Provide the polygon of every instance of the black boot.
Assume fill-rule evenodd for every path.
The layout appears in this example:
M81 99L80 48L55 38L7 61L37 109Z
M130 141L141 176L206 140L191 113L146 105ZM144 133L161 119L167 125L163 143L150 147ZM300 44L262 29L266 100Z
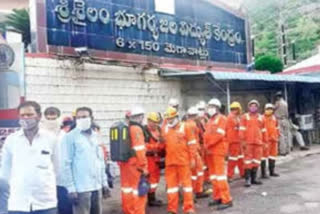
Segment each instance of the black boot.
M250 187L251 185L251 170L249 169L245 169L245 187Z
M229 208L233 206L233 202L231 200L231 202L224 204L222 204L218 205L217 210L223 210Z
M269 168L270 176L275 177L279 177L280 175L276 173L275 172L275 162L277 161L270 159L269 160Z
M210 200L208 206L217 206L221 204L222 203L221 199L219 200Z
M152 193L148 193L148 205L152 207L158 207L163 205L163 202L160 200L156 200L155 194L154 192Z
M266 165L266 160L263 160L261 163L261 178L264 179L268 179L269 178L267 174Z
M262 185L263 183L261 181L257 180L257 174L258 168L253 168L251 171L251 183L254 185Z

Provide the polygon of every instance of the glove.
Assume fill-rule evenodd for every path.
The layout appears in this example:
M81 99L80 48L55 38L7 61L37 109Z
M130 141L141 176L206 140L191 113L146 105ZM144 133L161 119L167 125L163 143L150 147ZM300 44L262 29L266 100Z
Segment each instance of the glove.
M103 198L106 199L111 197L111 193L109 188L107 187L103 187L102 190Z
M78 195L75 191L74 193L69 193L68 196L69 199L72 204L77 205L79 204L79 200Z

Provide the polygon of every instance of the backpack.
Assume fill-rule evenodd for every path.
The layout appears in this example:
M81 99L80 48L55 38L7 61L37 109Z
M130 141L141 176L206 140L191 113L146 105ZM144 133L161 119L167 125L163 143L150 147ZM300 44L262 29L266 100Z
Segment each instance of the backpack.
M135 152L134 151L131 147L131 143L129 130L129 126L123 122L117 122L112 125L110 129L110 147L111 159L112 161L127 162L131 157L135 156Z

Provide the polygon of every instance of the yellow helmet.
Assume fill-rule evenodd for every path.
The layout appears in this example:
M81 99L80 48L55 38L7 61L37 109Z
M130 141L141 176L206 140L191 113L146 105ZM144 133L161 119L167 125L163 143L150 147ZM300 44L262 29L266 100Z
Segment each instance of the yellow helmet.
M178 116L178 113L176 109L172 107L168 107L165 113L165 117L166 119L170 119Z
M234 102L230 105L230 109L240 109L238 110L242 111L242 108L240 103L238 102Z
M156 112L150 112L149 114L148 112L147 119L152 121L156 123L159 123L160 122L160 118L158 113Z

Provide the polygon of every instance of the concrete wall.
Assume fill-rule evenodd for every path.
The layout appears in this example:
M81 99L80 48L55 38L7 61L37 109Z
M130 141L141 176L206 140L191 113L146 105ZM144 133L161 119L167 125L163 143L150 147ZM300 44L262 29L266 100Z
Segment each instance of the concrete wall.
M177 97L181 100L180 83L176 81L161 81L157 74L157 70L148 70L143 72L141 68L137 68L114 65L108 65L88 63L80 63L75 60L62 60L43 58L34 58L26 57L26 99L40 102L43 108L53 105L61 109L65 114L69 114L78 107L83 106L91 107L94 111L94 115L97 122L102 128L103 135L108 135L108 129L114 122L124 118L125 111L137 104L144 106L147 111L157 111L164 112L170 97Z

